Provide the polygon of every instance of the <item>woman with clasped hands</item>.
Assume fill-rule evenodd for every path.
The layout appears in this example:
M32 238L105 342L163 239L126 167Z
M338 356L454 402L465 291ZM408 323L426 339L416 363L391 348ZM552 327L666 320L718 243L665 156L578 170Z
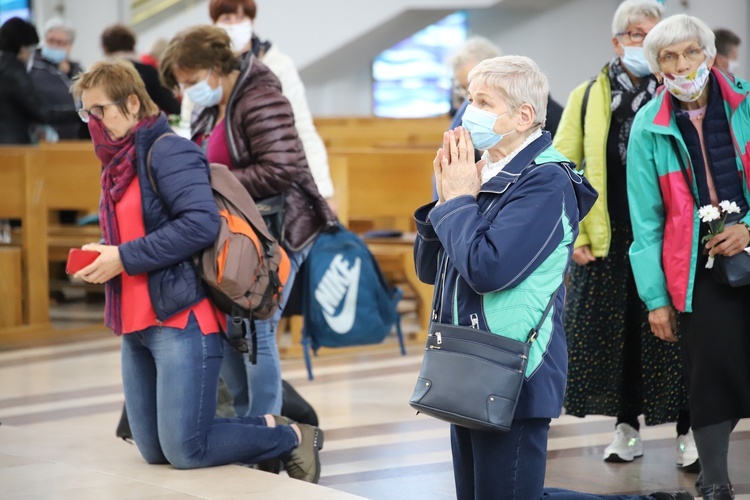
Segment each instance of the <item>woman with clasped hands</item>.
M652 71L662 77L666 89L639 111L634 122L628 147L628 191L634 234L630 257L639 294L649 310L649 320L654 334L665 341L680 342L686 362L684 373L689 389L689 401L694 435L703 471L697 483L704 499L734 499L728 473L727 458L730 434L739 419L750 417L750 343L747 336L750 328L750 287L733 288L718 283L706 265L709 255L734 256L749 245L750 169L750 84L737 78L730 78L712 67L716 51L713 32L698 18L678 14L661 22L645 38L644 51ZM700 243L708 228L700 221L696 205L716 205L725 200L736 203L740 212L721 233L713 237L704 245Z
M505 56L482 61L469 74L469 101L461 126L447 133L434 161L438 200L415 211L418 235L415 245L415 261L420 280L435 285L436 308L433 314L435 322L472 327L522 341L541 318L550 299L557 292L554 305L531 348L527 369L512 428L507 432L485 432L451 424L451 442L457 496L460 500L498 498L536 499L570 492L543 491L549 423L561 413L566 377L567 354L562 322L564 276L568 268L579 223L598 197L587 181L572 171L566 159L551 146L551 135L543 130L549 84L533 60L519 56ZM475 165L473 148L485 150L481 161Z

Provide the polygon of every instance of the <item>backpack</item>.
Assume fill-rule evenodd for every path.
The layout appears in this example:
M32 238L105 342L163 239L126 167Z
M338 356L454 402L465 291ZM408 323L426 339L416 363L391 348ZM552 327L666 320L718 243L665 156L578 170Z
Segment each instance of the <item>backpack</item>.
M245 323L245 319L266 319L272 317L280 306L282 291L290 273L290 262L284 250L270 234L251 196L226 165L211 163L210 168L210 183L220 216L220 232L214 243L194 256L194 263L209 298L217 308L231 317L226 332L220 332L233 348L243 353L248 353L246 323L250 324L252 343L251 361L254 365L257 354L256 334L252 320ZM149 181L154 192L159 194L153 175L151 164L151 150L149 150L146 163ZM156 139L154 144L166 134Z
M338 347L381 343L396 323L403 353L403 342L398 321L397 305L402 295L401 291L387 282L374 258L363 241L358 236L340 226L332 231L319 233L304 265L302 305L304 320L304 337L305 355L309 345L315 352L320 347ZM311 368L308 362L308 374L312 380Z

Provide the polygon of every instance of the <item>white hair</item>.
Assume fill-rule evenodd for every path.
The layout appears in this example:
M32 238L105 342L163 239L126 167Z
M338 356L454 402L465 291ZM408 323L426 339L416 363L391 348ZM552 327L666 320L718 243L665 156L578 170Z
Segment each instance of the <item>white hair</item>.
M472 69L468 76L468 80L486 86L492 91L497 92L506 102L510 110L515 111L524 103L528 103L534 110L534 123L544 126L546 119L549 90L547 78L534 61L527 56L502 56L484 60Z
M663 18L664 12L664 6L655 0L625 0L619 6L615 12L612 24L612 32L613 36L626 32L628 28L631 24L639 22L645 19L653 20L658 22Z
M70 39L71 43L75 40L75 30L66 22L62 18L58 17L53 17L45 23L44 28L44 32L45 36L50 30L56 30L65 31Z
M709 60L714 58L716 54L715 39L714 33L705 22L696 17L682 14L671 16L662 21L653 28L646 37L643 44L644 55L652 72L657 74L662 72L658 61L659 55L662 50L672 45L689 41L696 41L700 46Z
M454 72L469 62L477 63L490 58L496 57L501 55L500 49L489 40L483 37L472 37L462 44L448 59L448 63Z

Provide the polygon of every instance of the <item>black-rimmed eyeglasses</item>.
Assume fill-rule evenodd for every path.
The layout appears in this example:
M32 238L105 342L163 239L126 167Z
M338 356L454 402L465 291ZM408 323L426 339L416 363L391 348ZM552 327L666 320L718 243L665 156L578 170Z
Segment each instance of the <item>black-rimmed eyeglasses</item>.
M110 106L119 104L125 100L125 98L113 102L101 105L92 106L89 110L81 108L77 110L77 112L80 118L84 123L88 123L91 116L99 120L103 119L104 112L104 108Z

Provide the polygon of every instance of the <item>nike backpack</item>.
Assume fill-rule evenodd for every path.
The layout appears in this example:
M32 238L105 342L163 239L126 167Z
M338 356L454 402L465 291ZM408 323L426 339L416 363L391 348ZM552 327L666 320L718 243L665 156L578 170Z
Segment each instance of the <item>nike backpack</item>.
M279 309L283 288L290 273L290 262L284 250L270 234L251 196L226 165L211 163L210 168L210 180L213 193L220 214L220 232L215 242L194 257L194 263L209 298L221 311L231 317L223 336L233 348L242 353L251 353L251 361L255 363L257 352L256 334L252 319L268 319ZM151 166L151 150L146 161L148 178L154 191L158 193ZM247 327L249 323L252 343L250 348L247 341Z
M304 322L304 342L315 351L320 347L338 347L381 343L395 323L398 328L397 304L401 297L401 291L387 282L374 258L363 241L355 234L340 226L332 231L319 234L304 264L304 290L302 299Z

